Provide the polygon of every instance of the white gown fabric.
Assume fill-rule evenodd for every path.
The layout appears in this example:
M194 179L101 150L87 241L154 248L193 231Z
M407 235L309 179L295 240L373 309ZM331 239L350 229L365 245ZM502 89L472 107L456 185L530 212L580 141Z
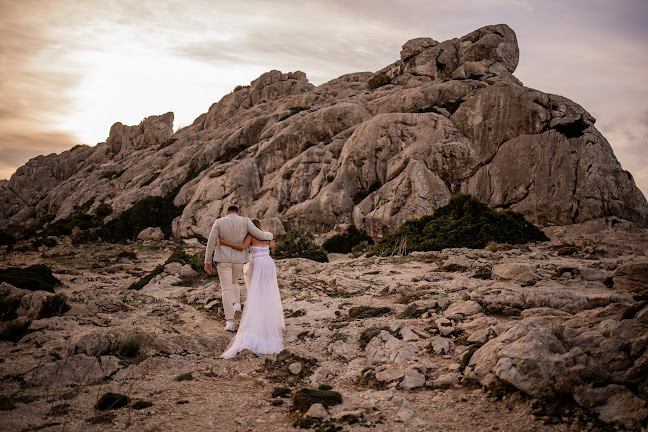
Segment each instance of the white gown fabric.
M274 354L283 351L283 331L285 327L283 309L277 281L275 264L269 253L269 248L265 246L250 246L252 257L245 279L247 287L247 296L240 323L237 333L221 356L221 358L228 359L234 358L241 350L248 349L257 354Z

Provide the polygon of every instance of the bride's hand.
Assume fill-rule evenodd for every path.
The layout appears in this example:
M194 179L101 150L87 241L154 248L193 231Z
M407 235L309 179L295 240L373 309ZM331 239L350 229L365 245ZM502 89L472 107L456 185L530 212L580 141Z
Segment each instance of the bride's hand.
M220 237L219 239L219 243L225 246L230 246L230 243L226 240L224 238Z

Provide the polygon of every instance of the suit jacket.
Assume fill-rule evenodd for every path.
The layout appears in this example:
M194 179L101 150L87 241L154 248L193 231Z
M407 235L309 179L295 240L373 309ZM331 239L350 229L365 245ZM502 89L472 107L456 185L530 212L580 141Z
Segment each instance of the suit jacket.
M209 237L205 257L205 264L210 263L212 261L230 263L245 263L249 262L249 252L247 249L243 250L237 250L220 244L215 247L220 237L222 237L228 241L234 243L242 243L248 233L260 240L272 240L273 236L271 233L262 231L255 226L249 218L242 217L236 214L230 214L216 220L213 225Z

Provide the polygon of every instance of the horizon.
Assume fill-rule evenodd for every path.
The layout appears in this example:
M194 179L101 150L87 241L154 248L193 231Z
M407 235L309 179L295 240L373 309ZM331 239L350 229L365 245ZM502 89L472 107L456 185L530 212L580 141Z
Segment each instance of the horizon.
M596 127L606 137L623 168L631 172L639 189L648 196L648 86L643 78L648 59L644 47L648 37L648 5L632 0L615 3L577 1L565 6L553 0L540 7L523 0L508 3L498 0L465 3L408 1L405 8L386 2L315 2L299 4L286 0L269 5L259 0L245 2L255 14L224 2L194 1L186 5L171 1L161 8L158 3L125 1L105 6L93 1L80 4L70 1L47 7L36 1L15 3L1 0L0 32L3 36L3 80L0 92L0 178L8 178L29 159L41 154L59 153L79 144L95 145L106 140L111 125L117 122L134 126L147 116L174 112L174 131L186 126L239 84L246 84L272 68L287 72L302 70L315 86L347 73L376 71L399 59L400 48L406 41L418 37L430 37L439 41L458 38L488 24L507 23L517 34L521 60L514 74L527 87L569 98L582 106L597 119Z

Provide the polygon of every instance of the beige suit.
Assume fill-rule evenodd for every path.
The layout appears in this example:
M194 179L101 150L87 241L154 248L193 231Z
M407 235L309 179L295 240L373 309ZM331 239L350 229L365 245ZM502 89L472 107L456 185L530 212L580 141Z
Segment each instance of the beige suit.
M244 264L249 262L249 250L237 250L220 244L216 245L220 236L232 243L242 243L248 233L260 240L273 240L273 234L259 230L249 219L235 214L228 214L227 216L216 220L212 227L208 241L205 256L205 265L213 261L217 262L217 270L221 286L224 311L227 320L234 320L234 314L233 303L240 303L240 288L238 281Z

